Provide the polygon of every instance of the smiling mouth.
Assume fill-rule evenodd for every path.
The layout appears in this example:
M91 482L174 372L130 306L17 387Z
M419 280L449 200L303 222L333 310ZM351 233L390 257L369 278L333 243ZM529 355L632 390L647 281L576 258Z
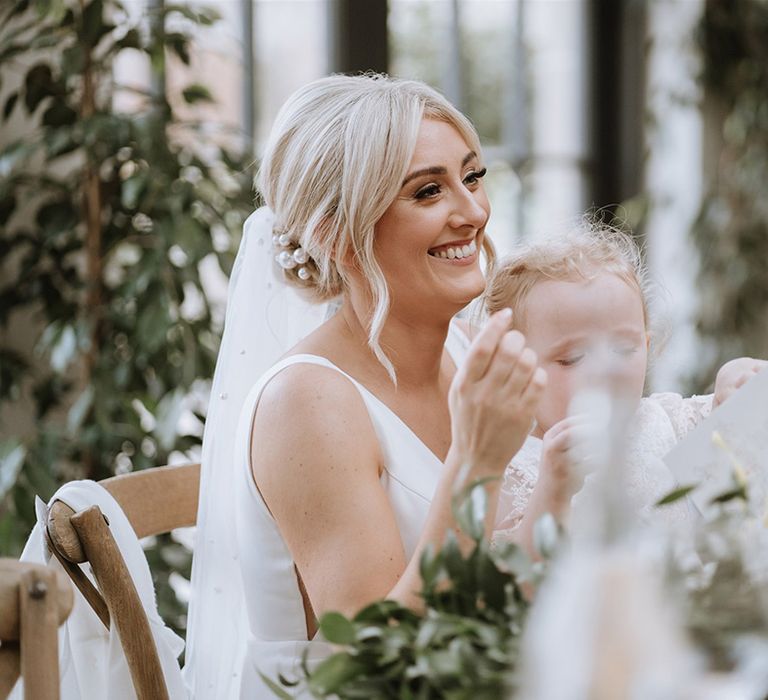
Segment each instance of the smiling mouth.
M474 239L467 244L459 245L455 244L451 245L440 246L429 250L428 254L434 257L446 259L460 259L472 256L477 252L477 246L476 239Z

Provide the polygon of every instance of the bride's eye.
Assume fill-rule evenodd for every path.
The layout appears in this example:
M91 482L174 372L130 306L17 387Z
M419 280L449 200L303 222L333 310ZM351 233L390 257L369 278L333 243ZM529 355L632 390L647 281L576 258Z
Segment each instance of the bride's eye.
M420 189L414 194L414 199L427 199L435 197L440 194L440 187L436 183L432 183Z
M469 185L473 185L478 183L480 179L484 177L487 173L487 168L483 168L477 171L473 171L467 174L464 179L464 183Z

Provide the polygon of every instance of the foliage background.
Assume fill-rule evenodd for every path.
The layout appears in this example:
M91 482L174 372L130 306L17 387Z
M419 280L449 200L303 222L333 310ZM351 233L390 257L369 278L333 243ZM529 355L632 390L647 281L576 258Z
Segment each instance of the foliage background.
M217 20L214 12L160 3L142 24L133 23L119 0L23 0L3 7L0 23L0 71L3 123L24 124L23 134L0 150L0 257L3 261L0 288L0 399L13 409L25 397L34 407L35 429L26 437L8 437L0 443L0 544L3 555L17 555L34 521L33 495L49 498L61 483L78 478L96 479L167 463L173 453L187 453L199 444L208 382L213 372L219 333L200 271L206 264L229 274L243 219L253 206L245 156L234 139L180 119L174 106L211 101L206 86L187 83L179 95L166 96L164 78L166 61L189 63L190 35L169 26L210 26ZM159 586L161 614L180 631L185 627L184 608L166 583L172 571L189 576L189 552L166 537L148 555ZM146 56L152 68L154 90L131 89L138 108L128 113L116 111L113 64L125 52ZM22 318L36 337L34 354L26 357L15 348L7 330Z
M702 78L706 99L707 116L713 122L710 131L718 136L712 150L712 180L692 234L701 258L698 289L700 295L698 329L708 351L691 382L695 388L705 387L725 360L741 355L764 357L768 354L768 199L765 195L765 184L768 179L768 3L762 0L707 0L698 40L704 62Z

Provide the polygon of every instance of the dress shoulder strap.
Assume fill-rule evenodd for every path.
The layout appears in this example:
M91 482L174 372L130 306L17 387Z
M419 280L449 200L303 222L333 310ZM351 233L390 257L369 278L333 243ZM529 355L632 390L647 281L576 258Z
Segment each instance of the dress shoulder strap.
M290 366L298 364L312 364L322 366L334 370L348 379L358 390L365 400L366 393L364 387L328 359L321 356L310 354L297 354L287 356L270 367L259 379L251 389L243 404L241 418L248 415L249 425L252 421L254 414L262 393L267 384L279 373Z

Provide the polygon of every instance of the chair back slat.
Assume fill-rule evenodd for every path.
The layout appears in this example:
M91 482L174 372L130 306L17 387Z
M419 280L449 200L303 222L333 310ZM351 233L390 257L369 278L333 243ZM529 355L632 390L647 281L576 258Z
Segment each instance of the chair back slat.
M200 464L184 464L186 465L158 467L109 478L100 482L119 503L139 538L161 534L176 528L193 526L196 522L199 490Z
M50 547L106 627L115 624L131 675L138 700L160 700L169 697L156 648L145 612L123 557L102 512L97 505L75 514L65 503L57 501L50 506L47 523L47 537ZM139 538L158 535L180 527L196 525L200 474L200 464L188 464L153 468L114 477L99 482L115 498ZM98 586L98 591L76 564L88 561Z

